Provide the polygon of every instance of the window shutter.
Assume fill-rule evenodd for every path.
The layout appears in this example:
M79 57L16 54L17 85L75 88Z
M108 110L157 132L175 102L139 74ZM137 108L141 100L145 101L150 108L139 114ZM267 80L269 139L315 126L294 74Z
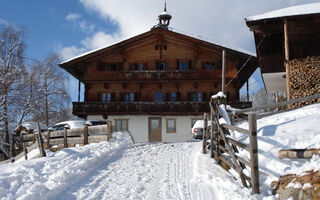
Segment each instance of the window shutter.
M122 102L124 101L124 97L123 93L119 93L119 101Z
M177 58L177 70L179 70L179 60Z
M132 71L133 69L133 63L129 63L129 70Z
M179 92L177 92L177 101L181 101L181 93Z
M208 93L204 92L202 94L202 101L208 101L207 94Z
M135 94L134 92L134 99L135 101L139 101L140 99L140 93L136 92Z
M116 95L113 91L111 94L111 100L112 102L116 101L115 96L116 98Z
M170 101L170 92L166 92L166 101Z
M192 60L190 58L188 68L189 70L192 69Z
M189 92L187 94L187 99L188 101L192 101L192 94L193 93Z
M204 70L205 70L205 64L207 63L203 62L202 61L201 69Z
M148 70L148 63L144 63L143 66L143 70Z

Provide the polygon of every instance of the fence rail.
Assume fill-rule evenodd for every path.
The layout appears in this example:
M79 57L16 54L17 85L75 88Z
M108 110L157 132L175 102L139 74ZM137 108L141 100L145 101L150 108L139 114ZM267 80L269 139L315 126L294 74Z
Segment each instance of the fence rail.
M91 143L95 143L103 141L109 141L111 138L111 125L109 121L107 124L103 125L90 126L86 125L81 128L76 128L70 129L64 128L64 130L56 131L49 131L41 132L38 126L37 131L30 132L30 134L23 135L21 132L19 137L20 139L19 149L24 150L20 154L16 155L14 161L24 156L27 160L27 154L34 149L39 148L40 152L40 156L46 156L44 149L46 148L50 149L54 148L59 149L63 148L72 147L78 144L81 145L85 145Z
M249 121L249 129L245 129L237 127L232 125L226 124L220 124L219 119L222 114L219 110L219 104L226 101L222 100L215 101L214 100L210 102L211 134L210 143L211 157L216 159L220 163L222 163L233 169L238 173L243 186L246 187L252 186L252 194L260 194L259 181L258 152L257 139L257 118L256 114L252 113L248 113ZM249 135L249 145L242 142L230 137L230 131L237 131ZM239 152L238 147L242 148L248 152L250 156L250 160L247 160L238 155ZM251 168L250 169L250 175L245 174L243 170L247 167ZM207 128L207 122L205 122L209 119L205 115L204 130L208 129ZM205 135L203 141L203 145L207 145L207 140Z

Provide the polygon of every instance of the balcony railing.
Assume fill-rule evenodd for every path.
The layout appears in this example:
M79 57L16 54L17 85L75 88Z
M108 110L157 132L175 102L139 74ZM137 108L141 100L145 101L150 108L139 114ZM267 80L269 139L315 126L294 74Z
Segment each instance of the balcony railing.
M109 103L97 102L73 102L73 114L78 116L97 115L126 115L137 114L160 115L197 115L202 114L209 111L209 102L159 102L161 103L155 102L134 102L130 103L124 102L113 102Z
M153 81L188 80L217 80L221 79L221 69L216 69L214 70L197 70L175 71L167 71L169 70L163 71L111 71L92 74L88 73L85 81L143 81ZM229 76L225 78L230 78Z

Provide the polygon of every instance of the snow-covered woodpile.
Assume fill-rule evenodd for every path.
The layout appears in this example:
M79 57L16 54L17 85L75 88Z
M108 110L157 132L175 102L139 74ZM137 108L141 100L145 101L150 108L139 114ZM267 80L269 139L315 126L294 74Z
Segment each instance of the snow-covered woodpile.
M290 97L291 99L308 96L320 93L320 57L318 56L316 57L309 57L302 59L294 59L289 62L290 74L289 73L290 81ZM295 104L294 107L299 107L303 105L311 104L313 103L320 102L320 99L316 99L305 102Z

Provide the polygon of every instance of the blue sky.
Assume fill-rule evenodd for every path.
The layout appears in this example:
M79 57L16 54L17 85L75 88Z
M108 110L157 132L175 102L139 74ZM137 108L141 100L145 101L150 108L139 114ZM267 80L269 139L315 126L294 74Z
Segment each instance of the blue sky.
M64 60L93 49L109 45L122 40L150 30L151 27L157 23L156 19L158 14L163 10L164 0L23 0L2 0L0 4L0 23L7 23L25 30L25 40L26 46L25 56L31 58L38 59L42 59L51 52L59 52ZM175 30L186 34L200 36L213 42L232 47L236 47L255 52L253 38L252 34L245 24L244 18L250 16L281 8L306 3L317 2L320 0L245 0L241 1L227 0L222 1L220 0L168 0L168 10L173 16L171 25ZM255 73L251 79L250 84L252 91L257 90L262 87L259 73ZM69 90L73 101L77 101L77 81L70 77Z

